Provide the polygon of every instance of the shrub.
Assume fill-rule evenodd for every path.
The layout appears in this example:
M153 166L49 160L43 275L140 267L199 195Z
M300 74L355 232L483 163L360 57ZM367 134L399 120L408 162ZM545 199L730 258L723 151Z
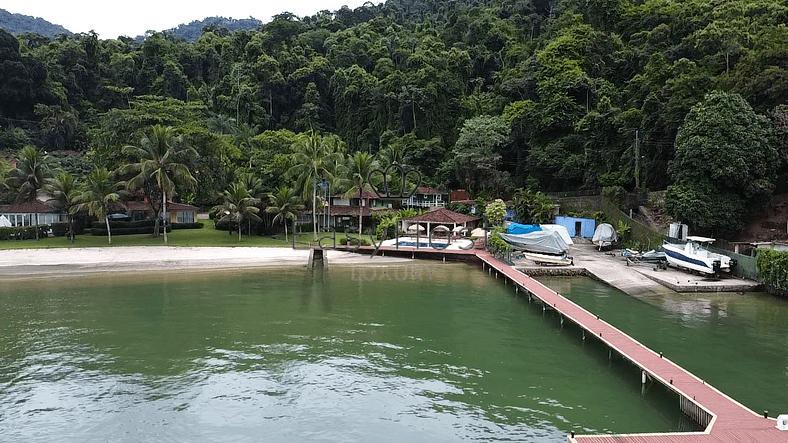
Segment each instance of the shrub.
M154 228L152 225L147 227L143 226L144 227L127 227L111 228L111 234L114 236L126 235L139 234L153 234ZM94 236L107 236L107 230L95 227L90 230L90 234ZM167 232L172 232L172 226L168 224L167 227Z
M200 222L195 222L193 223L173 223L170 225L172 230L191 229L202 229L204 226L204 224Z
M788 290L788 252L775 251L767 249L763 249L758 252L756 263L757 269L765 284L779 290Z
M54 237L59 237L67 235L69 227L69 223L65 222L57 222L52 224L51 222L50 227Z

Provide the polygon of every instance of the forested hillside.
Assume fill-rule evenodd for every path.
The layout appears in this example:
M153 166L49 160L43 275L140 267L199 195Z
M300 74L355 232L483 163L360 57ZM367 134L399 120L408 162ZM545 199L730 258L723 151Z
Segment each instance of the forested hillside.
M671 195L687 203L704 195L684 188L699 181L697 174L681 174L673 169L677 136L689 111L713 91L723 91L744 99L716 98L713 105L734 107L719 127L730 127L741 120L763 129L764 145L744 139L734 148L753 151L758 145L781 156L758 158L759 170L723 148L719 178L728 187L721 191L716 181L704 187L706 193L736 191L754 173L759 183L733 210L746 213L751 196L768 197L786 154L788 75L788 1L544 0L389 0L384 4L321 13L301 18L285 13L254 30L230 33L211 26L192 42L168 32L154 33L141 43L132 39L100 40L91 33L55 40L30 33L16 38L0 30L0 150L12 155L28 143L50 152L75 151L83 155L65 157L70 166L84 171L100 165L113 168L123 161L121 146L139 142L141 131L154 123L171 126L197 149L198 188L181 196L202 205L213 204L239 170L255 173L270 191L285 183L294 134L311 130L338 136L349 151L379 152L421 169L430 185L469 190L473 196L508 197L517 188L536 184L544 191L609 188L664 189L679 179L684 187ZM694 168L705 161L691 152L682 154L682 168ZM708 115L700 110L692 127L701 130ZM737 112L753 115L753 119L739 119ZM726 182L728 173L736 173L736 180Z
M32 32L53 38L59 34L72 34L60 25L53 24L41 18L34 17L11 13L3 9L0 9L0 29L3 29L12 34Z

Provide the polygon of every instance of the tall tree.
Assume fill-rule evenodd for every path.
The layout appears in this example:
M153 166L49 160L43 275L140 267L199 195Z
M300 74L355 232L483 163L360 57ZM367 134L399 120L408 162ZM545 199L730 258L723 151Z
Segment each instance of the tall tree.
M67 214L69 230L69 239L72 244L74 241L75 229L72 209L76 206L79 193L76 179L70 174L66 172L61 172L47 181L43 191L50 196L48 201L51 202L53 208L61 211Z
M124 206L120 202L120 185L112 177L109 171L105 168L99 168L90 173L81 187L75 201L76 203L72 209L72 213L83 212L87 212L89 215L97 217L105 221L108 233L108 244L111 244L111 230L108 215L110 209L114 206Z
M733 234L740 230L746 211L757 209L771 195L780 161L774 129L766 117L756 114L752 108L740 95L723 92L714 92L707 95L703 101L695 105L687 115L676 140L676 151L673 165L670 171L675 183L668 188L666 196L666 207L673 215L689 224L693 229L714 234Z
M314 240L317 241L317 218L316 213L317 187L323 179L333 179L332 171L341 158L339 142L330 136L323 136L313 131L300 134L292 148L294 152L292 158L293 166L287 171L287 176L296 179L297 186L305 199L311 194Z
M155 125L142 138L139 147L128 145L123 148L123 152L137 162L122 166L121 173L131 173L136 174L126 182L127 188L136 189L153 180L161 193L161 209L163 217L167 215L167 198L176 194L177 184L193 188L197 182L184 162L197 157L197 152L192 148L185 145L182 137L176 136L172 128L159 125ZM169 243L165 224L163 233L165 244Z
M246 187L241 183L234 183L222 194L223 203L213 208L220 217L218 221L224 221L235 222L238 227L238 240L241 241L241 230L242 222L249 219L260 222L261 220L257 214L260 209L256 206L260 203L260 199L252 197Z
M378 163L374 156L366 152L358 151L348 158L347 169L348 179L352 185L345 195L349 196L354 193L358 193L359 199L359 212L358 214L359 222L358 226L360 235L362 233L363 209L363 192L368 184L367 180L370 172L378 168Z
M298 196L295 190L286 186L281 186L276 193L268 193L269 205L266 209L266 212L275 215L273 221L275 224L278 220L284 225L285 231L285 241L287 242L288 235L287 228L287 220L295 218L298 212L305 207L301 204Z
M38 209L36 205L40 191L44 186L51 173L50 170L50 161L48 156L31 146L25 146L19 154L17 167L9 172L9 180L10 184L16 191L17 201L22 201L34 204L35 218L35 224L36 240L39 240L39 233L38 226L39 222Z

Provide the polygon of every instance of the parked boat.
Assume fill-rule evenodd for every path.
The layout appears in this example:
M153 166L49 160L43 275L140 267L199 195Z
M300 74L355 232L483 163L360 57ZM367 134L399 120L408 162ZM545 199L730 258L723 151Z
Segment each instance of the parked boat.
M707 249L708 245L716 240L711 238L692 236L688 236L686 244L682 245L677 244L665 243L663 247L669 264L676 267L695 271L706 274L718 276L722 273L730 273L736 264L736 261L725 255L712 252Z
M596 245L600 251L605 247L610 247L619 239L616 232L612 225L605 223L598 225L592 238L592 243Z
M568 266L573 265L573 259L565 255L554 255L533 253L527 252L522 252L523 257L533 261L538 265L545 265Z
M502 239L516 250L543 254L560 255L565 253L568 248L568 246L559 233L555 231L536 231L525 234L499 234Z

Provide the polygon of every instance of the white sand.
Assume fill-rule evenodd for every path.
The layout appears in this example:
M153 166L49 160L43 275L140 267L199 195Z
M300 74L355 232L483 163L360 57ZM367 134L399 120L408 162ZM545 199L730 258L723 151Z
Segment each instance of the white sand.
M310 254L308 249L245 247L183 247L144 246L136 247L60 248L49 249L0 250L0 277L13 277L59 275L70 275L94 272L106 272L187 269L214 269L248 267L307 266ZM397 262L409 260L386 257L380 257L337 251L328 251L327 255L329 264L372 264Z

